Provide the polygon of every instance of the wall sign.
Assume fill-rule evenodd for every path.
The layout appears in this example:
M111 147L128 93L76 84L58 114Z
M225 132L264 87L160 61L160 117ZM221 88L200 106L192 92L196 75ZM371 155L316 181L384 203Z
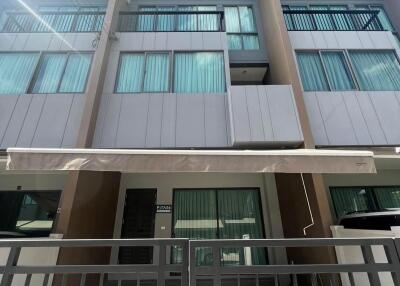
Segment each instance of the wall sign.
M172 205L156 205L156 213L171 213L172 211Z

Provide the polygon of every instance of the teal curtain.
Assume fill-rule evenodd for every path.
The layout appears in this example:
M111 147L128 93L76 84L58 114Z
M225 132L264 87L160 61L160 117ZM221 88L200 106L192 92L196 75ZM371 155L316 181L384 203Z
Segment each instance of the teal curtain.
M222 52L205 52L189 53L183 52L175 54L174 77L174 92L179 93L220 93L225 92L225 74L224 57Z
M181 14L183 15L178 15L178 26L177 30L180 31L196 31L197 29L197 15L195 14ZM178 7L178 11L183 11L188 12L193 11L197 11L197 10L196 6L180 6L182 7Z
M241 50L242 48L242 37L239 35L227 35L228 39L228 46L229 50Z
M53 29L59 32L68 32L72 31L72 27L75 16L76 15L70 14L56 14L52 24ZM80 7L58 7L54 9L56 10L54 11L61 12L78 12L79 8Z
M317 29L318 30L334 30L334 26L332 20L331 15L327 14L315 14L313 15ZM319 11L327 11L329 10L329 6L325 5L311 5L310 8L310 10Z
M374 187L374 193L378 203L379 208L381 209L390 208L400 208L400 187Z
M72 92L77 93L83 93L85 88L88 77L90 70L92 55L90 54L80 54L76 53L69 56L68 60L63 77L60 87L59 92L63 92L70 93Z
M34 72L38 57L38 53L0 53L0 94L16 94L25 93L28 87L31 78Z
M169 80L169 53L152 53L147 55L146 62L146 71L144 81L144 92L168 92L169 84L168 86Z
M40 66L35 82L32 92L35 93L56 93L61 79L68 56L68 55L64 53L58 54L46 54L42 57Z
M386 12L382 6L371 6L371 10L377 10L379 11L378 18L380 21L384 30L391 31L395 31L395 30Z
M216 195L214 190L174 190L174 218L173 223L174 237L179 238L198 239L216 239L217 237L218 226L217 217L217 208ZM208 248L198 248L196 251L196 261L197 265L208 265L212 264L212 251ZM172 263L178 263L182 262L182 250L175 246L172 250Z
M150 14L148 15L139 15L137 22L137 31L145 32L146 31L154 31L156 16L155 14ZM142 7L138 10L140 11L145 12L152 12L158 10L154 7Z
M218 31L219 27L219 23L217 14L210 15L212 14L204 14L202 15L198 15L198 30L201 31ZM216 6L198 6L197 9L199 12L216 11Z
M254 18L252 8L247 6L239 6L238 9L239 9L240 25L242 34L244 31L245 33L252 32L256 32L256 27L254 22Z
M264 238L263 230L263 226L261 214L261 203L259 199L259 190L217 190L219 229L219 239L260 239ZM243 248L224 248L222 252L223 265L261 265L266 264L266 251L262 248L254 248L247 247Z
M384 51L370 52L358 51L356 52L349 52L350 58L353 64L361 90L368 91L396 91L400 90L400 65L393 51Z
M347 187L339 188L341 187L331 188L331 194L333 205L334 205L337 217L339 218L347 214L355 212L361 212L375 209L373 203L371 199L371 195L366 188L351 187Z
M94 12L89 14L84 15L84 14L78 16L76 22L75 31L80 32L86 32L95 31L99 26L98 20L97 17L98 8L96 7L85 7L80 9L81 12Z
M174 31L175 19L175 15L158 15L157 22L157 31ZM159 11L163 12L164 11L173 11L175 10L174 7L159 7L158 10Z
M328 79L332 90L339 91L354 90L355 86L353 80L352 80L350 71L346 63L345 58L343 52L322 52L322 58L327 74Z
M314 26L312 18L311 19L312 15L308 14L304 14L298 13L300 14L292 14L292 20L294 25L294 29L297 30L303 30L307 31L310 30L314 30ZM308 10L307 6L290 6L290 10L295 11L301 11Z
M246 50L257 50L260 48L259 43L258 36L252 35L243 35L243 49Z
M318 53L310 52L302 52L297 54L298 64L301 78L302 80L304 91L328 91L329 89L320 57Z
M145 58L144 54L123 54L121 57L120 66L116 91L118 93L141 92L142 80L144 74L144 70Z
M352 20L351 15L334 14L333 18L336 28L336 30L341 30L345 31L350 30L355 30L355 27ZM346 5L330 5L330 10L337 11L347 11L348 9Z
M225 18L226 32L229 33L240 33L240 28L239 13L237 7L224 7Z

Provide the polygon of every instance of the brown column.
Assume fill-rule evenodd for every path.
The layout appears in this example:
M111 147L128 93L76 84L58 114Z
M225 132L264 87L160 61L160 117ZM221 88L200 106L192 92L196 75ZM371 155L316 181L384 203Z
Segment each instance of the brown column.
M69 173L67 182L61 198L59 215L57 219L56 232L63 234L64 238L112 238L116 211L121 173L115 172L103 172L73 171ZM81 121L76 148L91 148L103 87L111 44L112 34L117 24L119 9L119 0L109 0L105 18L105 22L96 51L94 55L91 73L89 78L83 115ZM58 264L109 263L109 249L61 249L58 258ZM68 285L73 285L77 281L71 280ZM60 282L57 278L55 284Z
M304 138L304 148L315 148L308 116L306 109L299 77L297 71L293 50L285 24L281 7L280 0L260 0L260 6L270 67L270 72L269 79L271 84L291 84L293 88L295 99ZM275 174L276 181L283 225L284 233L285 237L292 238L304 237L303 232L303 228L310 224L311 220L300 174ZM320 174L304 174L304 178L308 194L315 223L307 232L307 237L331 237L329 228L332 223L332 219L329 206L322 175ZM289 261L300 262L323 262L328 263L336 260L333 250L328 249L315 251L315 250L304 251L298 249L288 252L288 257Z

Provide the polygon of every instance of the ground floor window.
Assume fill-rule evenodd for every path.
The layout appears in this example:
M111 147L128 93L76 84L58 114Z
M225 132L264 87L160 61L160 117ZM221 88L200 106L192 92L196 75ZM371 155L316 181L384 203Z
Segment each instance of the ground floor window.
M45 237L49 235L52 229L59 202L61 192L57 191L29 192L17 191L0 191L0 238L13 237Z
M330 188L333 205L337 216L339 218L345 215L353 213L361 212L382 211L395 208L400 208L400 186L392 186L390 187L384 186L382 187L334 187Z
M173 236L178 238L201 239L257 239L264 238L263 222L261 209L260 194L258 189L198 189L192 190L184 189L174 190L173 217ZM256 248L248 248L230 248L223 249L221 255L224 265L257 265L266 264L267 260L265 250ZM196 250L197 262L198 265L208 265L212 263L212 255L211 248L205 248ZM174 262L178 262L182 259L178 249L174 249L172 257Z

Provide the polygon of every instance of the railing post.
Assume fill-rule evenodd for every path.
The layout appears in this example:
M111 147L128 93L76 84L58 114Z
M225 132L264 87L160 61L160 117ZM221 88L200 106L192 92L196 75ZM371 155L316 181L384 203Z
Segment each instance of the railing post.
M13 274L11 272L11 267L16 266L19 258L21 248L17 246L11 246L11 248L8 257L5 267L5 268L1 281L0 286L10 286L12 282L13 278Z
M158 269L158 273L157 286L165 286L165 274L166 256L166 246L164 242L160 240L159 245L159 250Z
M213 281L214 279L214 286L221 286L220 268L221 266L221 250L219 246L214 246L216 245L212 246L213 260L214 276L215 274Z
M378 273L373 269L373 264L375 264L375 262L373 254L371 245L362 245L361 247L364 260L365 264L367 264L369 265L368 274L369 281L371 285L375 286L379 286L381 285Z
M189 264L189 242L190 241L186 240L181 244L183 256L182 263L182 267L181 280L182 278L181 286L188 286L189 284L189 271L190 273Z
M195 254L196 248L194 244L193 246L193 243L190 239L188 243L189 247L189 286L195 286L196 284L196 270L195 272L196 266L196 252Z

